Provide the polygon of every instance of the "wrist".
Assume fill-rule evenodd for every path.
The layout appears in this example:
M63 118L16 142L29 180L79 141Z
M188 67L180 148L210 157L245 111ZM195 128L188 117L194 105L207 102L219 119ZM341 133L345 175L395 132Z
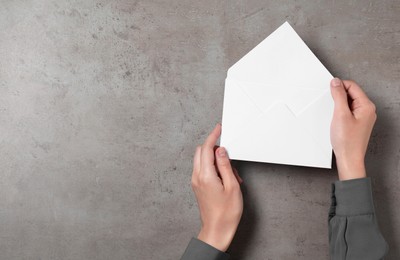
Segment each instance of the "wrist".
M197 238L202 241L206 243L223 252L225 252L228 248L231 242L236 231L236 229L228 232L219 232L218 230L211 228L204 228L204 227L200 230L199 234Z
M340 181L346 180L362 178L366 178L366 172L364 160L363 158L357 159L343 159L339 157L336 157L336 161L338 172L338 176Z

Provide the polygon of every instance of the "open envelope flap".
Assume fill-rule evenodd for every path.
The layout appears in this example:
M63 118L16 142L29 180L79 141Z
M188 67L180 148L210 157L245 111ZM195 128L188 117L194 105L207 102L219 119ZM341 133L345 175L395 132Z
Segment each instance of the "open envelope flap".
M329 140L329 136L314 135L320 132L321 128L329 127L330 118L326 118L322 113L318 114L319 101L312 105L300 118L295 116L285 104L281 103L276 104L266 113L264 113L259 117L249 124L243 125L242 129L237 129L241 134L229 144L225 145L231 159L235 159L264 162L268 162L297 165L331 168L331 148L330 144L319 140ZM328 98L322 98L321 103L328 101ZM321 125L315 122L322 120ZM329 135L329 131L322 131L327 134Z
M273 85L288 86L308 87L311 80L316 88L326 89L332 76L307 46L290 25L286 22L231 67L228 71L228 77L241 81Z
M322 89L312 83L307 87L273 85L254 83L243 82L232 79L228 79L225 81L235 81L235 84L242 89L242 90L254 105L258 107L261 111L265 112L278 102L282 102L288 106L294 115L300 115L309 106L326 93L329 92L329 88Z

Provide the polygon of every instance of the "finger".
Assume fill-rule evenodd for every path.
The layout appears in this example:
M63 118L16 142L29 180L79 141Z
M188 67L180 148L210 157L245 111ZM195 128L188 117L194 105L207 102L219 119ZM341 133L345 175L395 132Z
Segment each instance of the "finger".
M195 190L195 186L196 188L198 185L198 177L201 169L200 168L201 147L202 146L197 146L196 149L193 161L193 171L191 181L193 190Z
M210 134L202 146L201 153L201 167L205 169L212 169L214 166L214 147L221 133L221 126L222 125L218 124L217 125ZM208 171L203 171L206 172L210 172Z
M240 185L241 184L243 183L243 179L240 177L238 172L236 168L232 167L233 172L236 178Z
M364 102L369 102L369 98L368 97L358 84L353 81L349 80L344 80L343 83L346 90L348 94L352 100L360 100L360 102L366 101Z
M193 174L198 174L200 171L200 164L201 150L201 146L197 146L196 149L193 162Z
M232 185L238 184L238 180L236 178L231 166L229 158L226 151L224 147L221 147L216 150L216 163L223 183L224 187L228 188L234 186Z
M359 85L353 81L349 80L345 80L347 81L344 81L345 88L346 88L351 98L351 102L350 106L353 114L357 119L366 116L372 116L376 118L376 107Z
M332 79L330 84L331 86L331 94L334 101L334 106L335 112L347 113L351 113L349 106L347 93L342 81L338 78L333 78L335 79Z

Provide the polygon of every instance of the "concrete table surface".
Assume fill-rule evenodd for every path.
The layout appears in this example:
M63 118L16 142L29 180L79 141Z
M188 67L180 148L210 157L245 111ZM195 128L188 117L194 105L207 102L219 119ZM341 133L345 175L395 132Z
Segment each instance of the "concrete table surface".
M378 120L373 132L366 160L369 175L373 180L376 208L380 227L391 248L387 260L400 258L400 78L400 2L395 0L367 1L362 0L342 1L235 1L180 1L78 0L59 1L0 0L0 259L178 259L192 236L198 232L200 224L196 201L190 186L193 153L197 144L201 143L216 123L221 121L224 83L227 69L287 19L308 45L334 75L359 82L377 106ZM260 163L236 162L244 181L243 188L245 207L240 227L229 251L234 259L328 259L327 216L330 200L330 185L336 178L336 171Z

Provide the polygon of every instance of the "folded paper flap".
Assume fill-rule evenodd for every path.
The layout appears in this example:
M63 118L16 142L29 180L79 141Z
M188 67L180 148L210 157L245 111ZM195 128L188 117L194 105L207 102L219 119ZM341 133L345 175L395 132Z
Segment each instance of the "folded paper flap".
M249 98L259 110L263 112L267 112L273 105L279 102L286 104L294 115L300 115L309 106L319 98L330 90L325 89L313 88L309 87L287 86L279 86L281 85L270 86L263 84L251 84L233 80L227 78L226 81L230 81L243 91L245 95L243 98Z
M224 112L222 119L222 124L223 126L221 136L221 144L229 143L234 136L236 132L240 129L244 122L248 122L251 118L255 118L262 114L261 109L255 105L255 104L240 87L240 86L233 81L227 79L225 83L225 89L223 109L227 112L229 108L229 113Z
M328 90L315 90L305 89L304 91L300 90L296 92L294 92L292 96L288 97L288 98L285 102L291 110L296 116L299 116L303 114L310 107L322 97L326 95L330 95L330 91Z
M257 128L267 125L263 122L271 122L278 121L284 124L290 124L290 121L294 121L296 118L287 105L281 102L277 102L270 108L270 113L266 113L260 112L257 114L249 114L246 120L241 121L237 128L231 129L225 131L225 137L228 133L229 138L221 139L221 146L229 147L231 144L235 144L242 141L246 140L251 136L247 136L247 133L252 131L253 128ZM272 130L277 128L270 128L270 131L268 131L268 134L273 136L279 134L281 131L278 130L274 132ZM225 127L223 123L223 128Z
M270 157L277 156L281 156L286 153L296 155L293 157L298 157L300 161L306 158L308 160L317 154L322 157L327 161L331 160L331 150L323 147L320 143L316 141L312 134L307 127L305 127L297 117L293 115L290 109L286 104L279 102L271 108L271 113L263 114L243 124L241 128L237 129L235 138L231 138L231 142L229 143L221 143L221 145L226 146L229 152L230 143L234 144L239 147L246 147L250 150L251 148L258 151L271 152ZM273 122L273 124L260 124L257 122ZM300 145L293 147L293 142L301 143ZM308 151L303 149L306 147L314 147ZM259 140L258 136L263 136L263 138ZM268 133L268 135L262 134L264 133Z
M326 77L332 78L332 76L311 51L290 25L286 22L231 67L228 71L228 77L233 77L242 81L265 82L278 82L282 85L294 85L303 86L309 84L311 78L317 87L326 85Z
M325 156L329 157L331 149L330 149L329 145L323 144L318 141L321 137L320 133L314 131L318 128L314 125L319 123L318 122L329 119L318 117L319 112L318 108L319 106L318 102L326 102L326 98L310 104L310 109L303 113L300 117L293 113L292 109L284 102L275 102L266 113L261 113L249 115L247 119L240 122L234 130L234 132L229 132L229 138L225 138L223 143L221 139L221 146L227 146L238 141L248 139L247 135L251 128L257 128L264 125L269 125L268 135L274 135L271 129L277 129L275 138L280 139L286 139L289 137L282 135L282 131L289 131L294 132L314 142L314 146L318 148ZM323 147L329 147L325 152ZM326 138L321 138L329 140L329 136Z

